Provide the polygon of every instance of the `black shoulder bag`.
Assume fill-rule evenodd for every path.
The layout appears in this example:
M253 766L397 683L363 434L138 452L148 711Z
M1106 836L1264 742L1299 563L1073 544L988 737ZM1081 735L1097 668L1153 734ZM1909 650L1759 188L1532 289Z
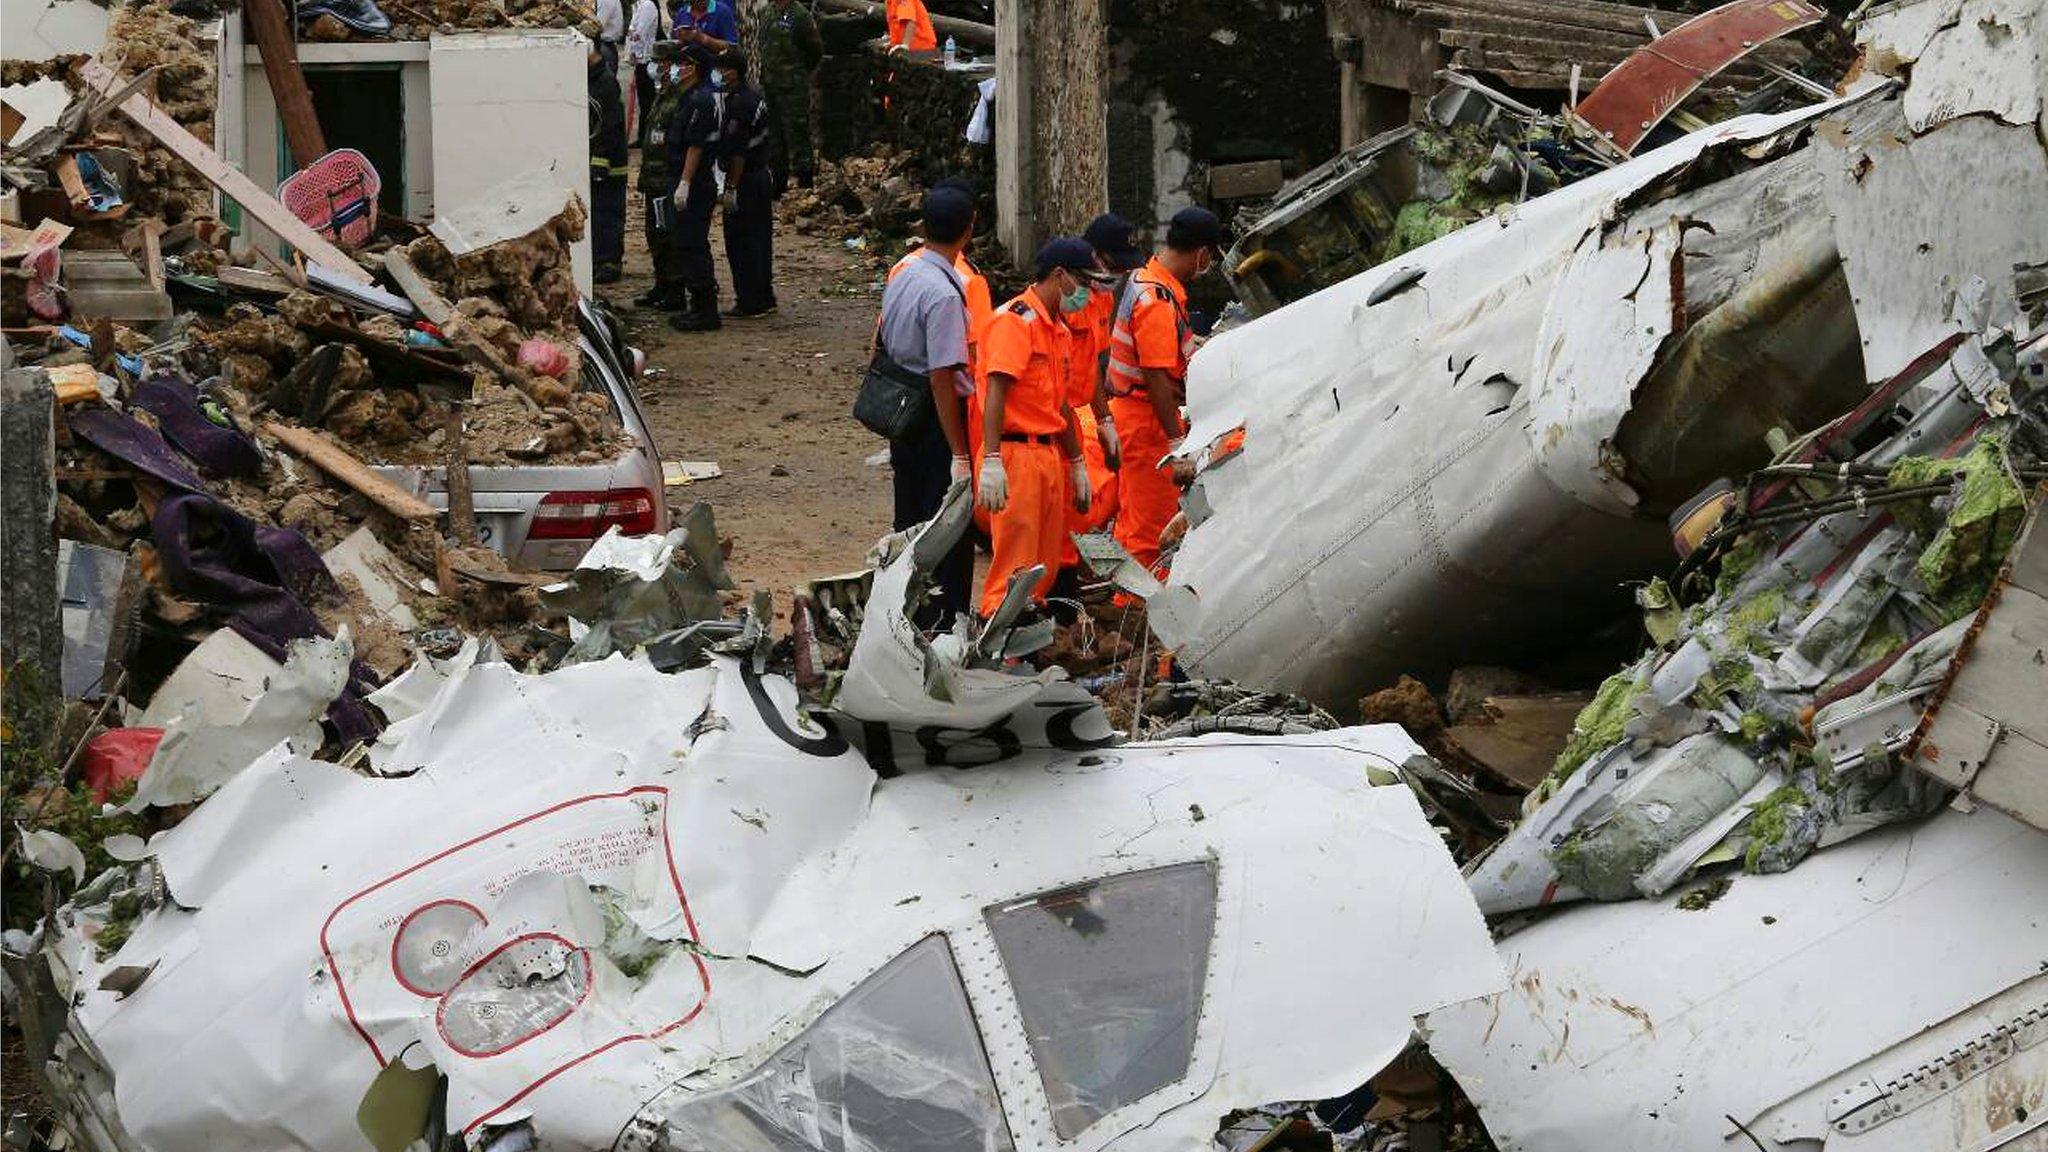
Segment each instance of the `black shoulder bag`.
M908 439L925 420L936 418L927 375L911 371L894 361L882 346L878 330L874 355L864 374L852 411L853 417L870 430L891 441ZM955 279L949 275L948 282L960 297L965 317L966 305L964 291Z

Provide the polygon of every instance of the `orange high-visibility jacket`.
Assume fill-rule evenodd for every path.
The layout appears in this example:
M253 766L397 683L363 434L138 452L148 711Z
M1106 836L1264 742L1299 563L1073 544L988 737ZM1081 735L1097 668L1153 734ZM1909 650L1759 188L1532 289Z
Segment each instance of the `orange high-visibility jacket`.
M1161 369L1177 381L1185 379L1187 362L1195 348L1195 335L1186 310L1186 292L1179 279L1165 269L1156 256L1133 275L1130 289L1123 297L1112 325L1106 386L1112 396L1124 396L1144 391L1144 368Z

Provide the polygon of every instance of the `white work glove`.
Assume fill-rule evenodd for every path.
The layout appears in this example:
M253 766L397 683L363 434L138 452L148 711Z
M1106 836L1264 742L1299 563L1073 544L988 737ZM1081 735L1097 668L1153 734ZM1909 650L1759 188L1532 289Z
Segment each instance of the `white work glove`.
M1097 420L1097 435L1103 451L1107 467L1113 471L1120 470L1121 458L1120 439L1112 416L1106 414Z
M1084 457L1077 456L1068 460L1069 477L1073 492L1073 503L1076 511L1083 514L1088 513L1092 499L1092 493L1088 471Z
M963 454L956 454L951 457L951 462L949 483L970 479L971 472L969 457Z
M737 210L737 195L735 190L728 189L720 195L720 205L726 214L731 214Z
M979 472L976 497L976 505L992 512L999 512L1006 507L1008 500L1007 477L1004 466L999 455L989 454L982 459Z
M690 188L688 182L679 182L671 198L675 210L679 213L687 209Z

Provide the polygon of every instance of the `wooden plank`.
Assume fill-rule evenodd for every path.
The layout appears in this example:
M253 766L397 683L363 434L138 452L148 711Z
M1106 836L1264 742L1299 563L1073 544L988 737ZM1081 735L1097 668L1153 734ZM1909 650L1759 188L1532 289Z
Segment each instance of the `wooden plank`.
M437 326L445 326L455 313L448 301L437 292L411 262L402 249L395 247L385 253L384 268L406 297L411 300L425 318Z
M347 343L361 352L380 376L389 375L404 383L437 382L467 394L474 378L454 353L434 353L379 339L354 328L327 320L300 326L300 330L317 341Z
M307 257L329 269L335 276L366 285L373 280L356 262L293 215L277 199L221 159L219 155L142 94L136 92L118 105L123 114L185 161L264 226ZM110 95L118 90L118 78L102 61L88 60L80 74L96 90Z
M462 406L458 403L448 405L445 426L445 477L451 531L458 544L466 547L477 545L478 536L471 479L467 460Z
M455 348L472 364L494 373L505 383L514 387L518 395L537 408L536 393L548 390L530 373L505 357L487 342L470 333L446 331L447 322L455 318L455 311L418 271L401 250L394 248L386 253L385 268L403 292L429 321L444 329L444 334Z
M1487 721L1453 725L1446 731L1450 741L1487 769L1527 790L1536 787L1549 773L1571 733L1576 717L1591 697L1584 694L1551 694L1520 697L1491 697L1486 700Z
M281 0L244 0L243 9L254 42L257 48L295 167L306 168L328 152L311 93L303 75L289 21Z
M161 291L165 282L161 237L167 228L161 220L151 217L130 228L123 236L123 247L140 260L143 271L152 288Z
M401 519L411 521L432 521L439 515L432 506L380 476L352 454L313 431L272 421L264 421L261 429L290 450Z

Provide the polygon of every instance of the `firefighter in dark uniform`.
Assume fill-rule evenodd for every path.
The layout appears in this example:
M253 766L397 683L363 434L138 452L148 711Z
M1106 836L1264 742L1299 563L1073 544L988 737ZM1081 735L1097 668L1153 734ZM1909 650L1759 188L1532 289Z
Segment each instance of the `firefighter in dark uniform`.
M736 48L722 53L716 64L722 75L725 104L721 136L725 176L723 232L734 289L735 306L727 315L738 319L769 315L778 309L772 283L774 175L771 166L769 107L761 91L748 83L745 54Z
M590 128L590 173L592 204L591 236L595 283L608 284L620 280L624 248L626 198L629 167L624 105L613 68L607 65L608 54L594 45L587 55L587 82Z
M681 280L688 297L681 310L669 320L672 327L681 331L705 331L719 329L718 292L709 234L718 195L714 173L718 158L724 101L710 82L717 56L709 49L694 43L683 46L681 84L684 93L667 141L667 153L676 177L673 196L676 219L674 241Z
M674 241L676 218L672 195L679 175L671 166L667 142L685 95L680 83L682 54L679 42L663 40L653 44L651 60L655 91L642 116L647 132L637 184L645 202L646 237L654 274L654 287L634 300L635 306L667 310L682 308L687 299L677 250Z

